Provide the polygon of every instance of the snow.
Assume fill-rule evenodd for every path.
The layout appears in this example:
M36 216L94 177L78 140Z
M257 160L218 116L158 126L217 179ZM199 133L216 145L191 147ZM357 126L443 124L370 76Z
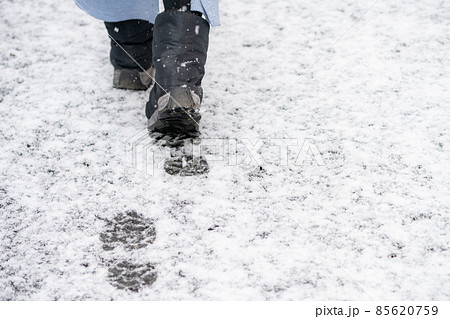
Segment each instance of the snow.
M112 89L112 69L108 56L109 43L101 21L94 21L74 5L55 0L22 2L15 0L0 2L1 31L0 114L0 174L0 300L211 300L447 300L450 296L450 160L449 156L450 90L450 3L441 1L379 1L358 21L374 1L275 1L263 0L251 4L240 0L221 1L222 26L211 30L201 125L202 138L237 141L239 151L245 150L243 141L267 145L260 149L263 165L251 162L228 165L228 160L209 161L209 174L182 178L162 173L149 175L127 165L126 143L146 127L144 108L149 92L130 92ZM157 234L153 242L136 250L118 246L111 251L104 250L100 235L107 230L107 221L132 210L153 223ZM107 272L113 264L155 265L156 281L135 291L117 288ZM297 152L306 140L311 147L302 166L277 164L280 150L267 144L281 138L298 140Z

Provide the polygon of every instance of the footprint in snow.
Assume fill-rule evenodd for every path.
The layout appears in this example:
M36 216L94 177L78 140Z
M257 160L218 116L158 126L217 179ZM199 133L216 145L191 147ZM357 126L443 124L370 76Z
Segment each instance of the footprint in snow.
M104 232L100 234L100 238L103 243L103 249L106 251L111 251L118 247L123 247L126 251L130 251L145 247L153 243L156 237L156 230L153 221L134 211L128 211L119 214L111 220L106 221L106 228ZM156 281L157 275L154 264L150 263L142 264L136 264L125 259L117 261L114 260L107 263L111 265L108 270L108 277L113 286L119 289L126 289L137 293L142 286L150 286Z
M153 243L156 237L156 230L153 221L134 211L126 211L128 212L118 214L113 220L107 221L107 226L105 231L99 236L103 243L103 249L109 251L119 246L123 247L127 250L139 249Z
M109 270L108 276L114 286L119 289L125 289L130 290L134 292L138 292L142 286L150 286L155 282L157 278L157 274L154 265L150 263L144 264L135 264L124 260L112 266Z

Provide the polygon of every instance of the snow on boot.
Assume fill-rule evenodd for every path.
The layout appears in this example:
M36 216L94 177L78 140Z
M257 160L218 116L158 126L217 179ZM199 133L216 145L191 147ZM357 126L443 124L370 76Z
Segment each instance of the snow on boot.
M146 106L146 115L148 119L148 130L165 133L186 134L198 134L200 117L199 111L203 93L201 86L201 82L205 72L204 67L207 55L209 31L210 27L208 22L198 15L189 11L170 10L158 15L155 22L153 38L153 64L156 70L155 78L156 82L151 91L149 101Z
M143 20L128 20L117 22L104 22L111 40L110 61L114 67L113 88L136 90L146 90L151 86L154 75L154 69L151 62L152 52L153 24Z

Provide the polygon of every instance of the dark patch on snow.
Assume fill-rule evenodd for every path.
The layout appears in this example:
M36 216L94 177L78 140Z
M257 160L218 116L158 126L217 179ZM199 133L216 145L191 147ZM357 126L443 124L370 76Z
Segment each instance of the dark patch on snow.
M263 179L266 176L270 176L270 174L268 174L266 169L261 166L258 166L258 167L251 168L253 169L248 173L248 180L251 181L259 179Z
M193 147L200 142L200 137L190 134L180 134L176 135L157 133L152 133L150 136L155 139L155 142L162 146L171 149L170 157L165 159L164 164L164 169L169 175L190 176L205 174L209 172L209 166L204 156L198 156L193 154Z
M128 251L142 248L153 243L156 237L156 230L153 221L134 211L131 210L124 213L120 213L111 220L106 220L106 230L99 235L103 243L103 250L110 251L120 246ZM113 265L108 268L108 276L112 285L120 289L125 289L137 292L143 286L150 286L155 282L157 275L154 264L150 263L142 264L138 264L126 260L105 262ZM82 265L86 267L89 265Z
M164 166L165 171L169 174L172 175L188 176L199 175L209 172L209 166L206 160L203 156L197 157L190 155L181 154L179 155L172 156L165 161Z
M146 246L149 244L153 243L156 237L156 230L153 221L134 211L126 211L128 212L118 214L113 220L107 222L107 226L105 231L99 236L103 243L103 249L109 251L115 249L118 245L122 245L127 250L138 249Z
M112 283L116 288L121 289L126 289L134 292L138 292L143 286L150 286L155 282L157 278L157 274L155 269L155 265L151 263L143 264L134 264L130 262L126 261L122 261L110 267L108 277L111 279Z

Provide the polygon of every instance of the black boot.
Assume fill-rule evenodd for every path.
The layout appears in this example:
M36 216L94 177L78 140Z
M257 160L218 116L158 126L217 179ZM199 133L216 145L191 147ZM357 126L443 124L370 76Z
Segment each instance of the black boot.
M111 39L111 44L110 59L114 69L113 85L115 88L137 90L145 90L151 86L154 73L151 60L152 54L153 24L143 20L128 20L117 22L104 22Z
M199 111L203 93L201 86L201 82L205 72L204 67L207 55L209 31L209 23L197 14L189 11L169 10L158 15L155 22L153 38L153 64L156 70L155 78L156 82L151 91L149 101L146 106L146 115L148 119L148 128L153 131L157 131L165 133L193 133L198 132L199 128L200 115Z

